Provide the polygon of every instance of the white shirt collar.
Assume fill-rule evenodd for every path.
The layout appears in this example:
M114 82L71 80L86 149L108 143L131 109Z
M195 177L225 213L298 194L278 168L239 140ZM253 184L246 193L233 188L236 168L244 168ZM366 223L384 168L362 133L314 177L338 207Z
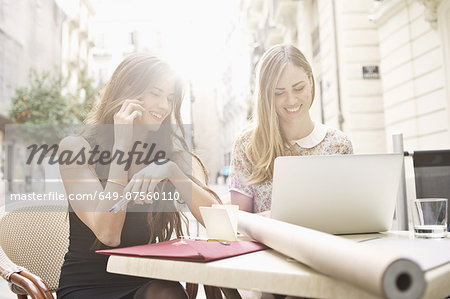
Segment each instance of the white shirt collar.
M327 133L327 127L324 125L320 123L316 122L314 122L314 128L312 132L308 135L305 137L298 140L290 140L291 144L293 144L297 143L300 147L305 148L312 148L316 146L321 142L323 141Z

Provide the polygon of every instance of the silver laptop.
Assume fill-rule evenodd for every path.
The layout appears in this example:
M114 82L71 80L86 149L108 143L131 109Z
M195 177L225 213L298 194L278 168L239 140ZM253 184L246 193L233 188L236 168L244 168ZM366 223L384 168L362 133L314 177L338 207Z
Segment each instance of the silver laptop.
M275 158L272 195L271 218L329 233L336 234L364 233L385 231L391 228L402 168L403 154L377 154L375 155L343 155L321 156L289 156Z

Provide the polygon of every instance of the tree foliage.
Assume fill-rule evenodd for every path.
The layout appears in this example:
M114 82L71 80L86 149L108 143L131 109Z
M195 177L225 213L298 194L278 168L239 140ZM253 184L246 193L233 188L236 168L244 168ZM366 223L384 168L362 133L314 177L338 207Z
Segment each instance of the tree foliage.
M38 72L33 69L30 73L29 86L16 88L12 101L9 115L16 123L37 124L75 124L82 123L85 118L95 104L98 88L94 84L92 79L87 77L86 72L81 72L79 78L78 87L75 93L64 92L67 88L68 80L60 75L46 71Z

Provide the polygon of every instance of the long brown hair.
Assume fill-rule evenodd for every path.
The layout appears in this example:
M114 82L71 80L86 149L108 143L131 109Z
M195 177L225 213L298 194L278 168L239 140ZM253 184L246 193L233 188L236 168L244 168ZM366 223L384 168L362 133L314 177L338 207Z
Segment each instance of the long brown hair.
M246 154L253 167L252 172L248 180L249 184L257 184L272 178L273 174L273 165L276 157L286 155L287 151L286 143L288 143L283 134L280 125L274 102L274 94L277 83L286 65L290 63L304 70L312 82L312 99L314 100L315 92L314 77L309 63L301 51L292 45L275 45L269 49L264 53L257 66L256 95L256 112L251 125L247 132L251 133L251 139L246 149Z
M164 146L174 153L180 150L189 154L201 166L207 178L207 173L203 164L197 156L189 151L185 138L185 133L182 122L180 110L184 92L183 82L166 62L154 55L143 53L138 53L127 56L118 66L110 79L106 84L101 94L100 102L89 115L86 121L87 125L114 124L114 115L120 108L126 99L140 99L156 79L166 76L174 78L175 86L171 115L163 121L162 126L169 130L165 136L169 142ZM172 212L148 212L147 217L150 233L150 243L169 240L174 232L179 237L183 235L182 226L182 218L189 232L188 221L186 215L180 211ZM108 139L93 126L88 126L81 134L89 141L94 139L96 142L107 139L106 146L111 150L113 145L111 135ZM98 178L107 178L109 171L109 165L95 165ZM211 194L220 202L218 196L206 186L207 182L203 183L193 178L190 174L186 173L193 181ZM93 246L98 248L101 244L97 239ZM159 184L158 189L172 184ZM180 148L176 150L172 147L176 143ZM172 122L175 122L177 130L173 128Z

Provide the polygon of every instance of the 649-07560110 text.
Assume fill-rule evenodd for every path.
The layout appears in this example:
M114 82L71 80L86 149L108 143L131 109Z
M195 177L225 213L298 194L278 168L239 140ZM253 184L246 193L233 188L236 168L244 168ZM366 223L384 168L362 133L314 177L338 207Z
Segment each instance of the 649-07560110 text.
M124 199L131 200L149 200L176 201L180 200L180 195L177 191L171 192L128 192L124 193L114 192L105 192L85 193L69 194L67 197L65 193L54 192L53 191L45 193L32 192L28 193L13 193L9 194L9 201L59 201L68 200L72 201L109 200L115 201Z

